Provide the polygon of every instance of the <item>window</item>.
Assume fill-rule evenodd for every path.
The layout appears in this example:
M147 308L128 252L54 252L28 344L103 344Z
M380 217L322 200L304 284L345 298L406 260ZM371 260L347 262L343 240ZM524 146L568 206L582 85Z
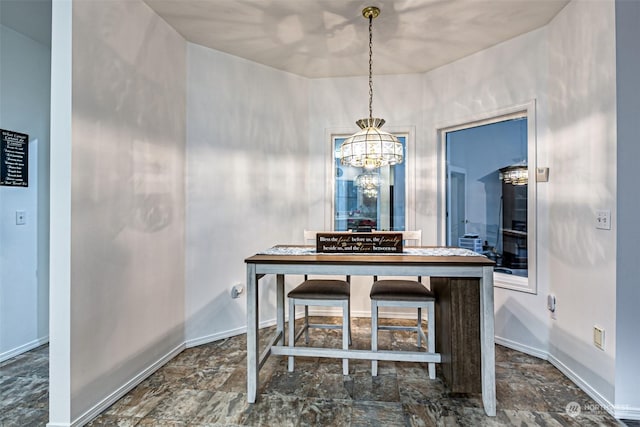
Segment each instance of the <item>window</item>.
M406 136L396 135L403 145L405 161L398 165L384 167L371 171L342 165L334 153L335 170L334 199L334 231L340 231L352 230L357 231L386 230L399 231L405 230L406 222L405 208L406 186L406 165L407 161ZM333 152L338 153L341 145L344 141L345 137L333 137Z
M535 270L535 181L529 179L535 167L535 126L532 103L527 109L489 119L441 130L441 151L444 155L444 173L441 177L445 182L442 194L444 198L442 220L445 245L465 247L481 253L495 261L494 282L496 286L528 292L536 293Z

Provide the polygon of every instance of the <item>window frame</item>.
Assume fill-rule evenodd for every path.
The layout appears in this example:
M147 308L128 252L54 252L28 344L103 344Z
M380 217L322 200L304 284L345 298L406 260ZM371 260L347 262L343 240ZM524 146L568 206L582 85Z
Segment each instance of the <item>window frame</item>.
M325 206L324 225L326 230L334 230L335 226L335 194L336 180L335 140L341 138L346 138L353 134L355 130L354 128L333 128L326 130L325 135L326 146L325 153L325 199L327 202ZM386 131L400 137L405 138L405 177L405 230L411 230L415 229L415 127L385 127Z
M537 294L537 185L535 172L537 167L536 102L533 100L527 103L488 113L480 114L465 120L458 120L454 124L439 126L437 130L438 138L438 241L440 245L446 245L447 223L447 171L446 134L450 132L495 123L516 118L527 117L527 154L528 176L529 185L527 187L527 220L528 274L527 278L496 272L494 272L494 287L534 294Z

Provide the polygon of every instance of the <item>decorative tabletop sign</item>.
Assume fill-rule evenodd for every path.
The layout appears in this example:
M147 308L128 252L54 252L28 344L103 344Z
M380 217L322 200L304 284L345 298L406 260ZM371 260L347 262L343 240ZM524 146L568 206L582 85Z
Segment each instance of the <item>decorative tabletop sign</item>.
M403 246L402 233L318 233L316 239L316 252L321 253L403 253Z

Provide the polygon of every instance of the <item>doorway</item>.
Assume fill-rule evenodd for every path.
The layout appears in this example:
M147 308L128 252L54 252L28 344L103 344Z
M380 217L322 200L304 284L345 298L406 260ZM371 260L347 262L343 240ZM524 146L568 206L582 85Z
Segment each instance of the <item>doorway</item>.
M448 208L447 209L448 214L447 217L448 222L447 227L447 246L455 246L458 242L466 233L466 225L467 221L466 212L466 184L467 174L465 169L451 165L448 170L448 175L447 185L448 187L447 194L450 195L447 199Z

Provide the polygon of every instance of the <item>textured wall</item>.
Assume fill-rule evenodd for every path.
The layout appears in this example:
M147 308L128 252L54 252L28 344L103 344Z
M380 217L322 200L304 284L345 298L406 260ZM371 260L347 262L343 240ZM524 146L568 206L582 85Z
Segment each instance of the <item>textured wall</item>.
M640 343L638 336L640 289L637 282L640 275L640 263L638 263L638 243L640 236L637 225L640 208L640 193L637 188L637 169L640 156L640 145L637 140L640 133L640 123L638 119L640 112L640 58L637 53L637 42L640 38L640 2L616 1L616 45L617 122L617 219L616 230L617 234L616 297L616 372L615 389L616 411L621 418L640 419L640 365L637 361L640 353Z
M231 286L246 280L244 259L277 243L301 243L303 230L306 226L308 135L308 84L306 79L193 44L188 44L188 59L187 107L188 115L187 202L187 271L186 304L187 340L206 341L244 331L246 324L246 298L230 299ZM275 319L274 278L269 276L261 281L261 322Z
M611 209L612 218L616 218L616 107L615 21L613 1L591 2L573 1L549 24L549 127L554 144L549 153L550 180L548 204L549 236L543 251L548 254L548 264L542 267L548 270L549 290L557 296L557 319L551 323L549 353L597 394L611 402L614 398L616 291L616 224L614 219L612 231L595 229L595 210ZM604 327L606 336L604 352L593 345L593 325Z
M29 134L29 187L0 186L0 360L7 358L28 350L48 340L48 203L49 190L48 185L50 62L50 48L0 24L0 128ZM16 210L26 211L26 225L16 225Z
M71 198L71 416L75 418L184 342L184 241L186 100L186 42L142 1L73 2L73 78Z

